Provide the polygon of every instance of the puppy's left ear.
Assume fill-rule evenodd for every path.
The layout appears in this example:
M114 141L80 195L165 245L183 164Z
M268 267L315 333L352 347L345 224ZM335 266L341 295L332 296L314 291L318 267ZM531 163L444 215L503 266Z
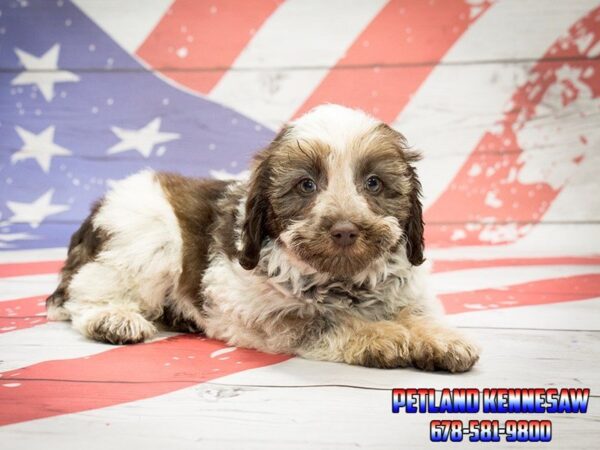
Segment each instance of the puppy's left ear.
M410 215L404 225L406 241L406 247L407 257L411 264L415 266L421 265L425 260L423 256L424 246L424 225L422 213L421 192L421 184L414 168L409 162L409 169L412 187L410 198L411 205L410 208Z
M410 181L411 191L409 195L410 201L409 217L403 224L404 228L406 251L407 257L410 263L415 266L421 265L425 260L423 256L424 248L424 225L422 212L421 193L421 184L418 178L414 164L421 159L421 155L416 151L409 149L406 139L403 135L389 126L382 123L380 126L380 130L391 139L408 168L408 177Z

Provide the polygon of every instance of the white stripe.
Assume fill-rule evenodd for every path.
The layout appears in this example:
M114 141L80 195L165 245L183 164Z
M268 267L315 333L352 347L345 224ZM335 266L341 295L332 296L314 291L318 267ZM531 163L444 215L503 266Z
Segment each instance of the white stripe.
M49 322L45 324L25 329L0 334L0 372L17 369L49 360L54 360L79 358L88 356L119 348L113 345L101 343L87 339L71 328L70 322ZM161 332L149 342L166 338L178 334L169 332Z
M51 322L38 326L0 334L0 352L2 356L2 361L0 365L0 371L6 371L24 367L48 360L65 359L83 357L116 348L114 346L90 341L71 328L69 322Z
M385 5L386 0L367 0L350 2L343 0L291 0L282 4L266 21L233 64L232 69L224 75L209 95L211 99L226 105L267 126L276 129L300 107L327 74L330 67L338 61L360 33ZM309 60L312 66L323 66L323 69L305 70L280 70L286 67L295 67ZM256 68L261 70L234 70Z
M595 274L600 273L600 265L550 265L544 266L540 266L483 268L451 271L433 274L432 285L439 294L456 293L484 289L502 288L511 285L549 279L567 277L576 275Z
M453 260L470 259L485 260L501 258L559 256L600 256L600 224L541 224L533 227L530 233L513 244L503 245L471 246L446 248L442 249L427 249L427 256L432 259L449 259Z
M446 318L448 322L456 326L474 327L483 328L489 327L508 328L554 329L569 330L591 330L600 331L600 322L597 317L600 310L600 298L541 305L536 305L480 311L473 311L457 314L448 315Z
M0 263L13 263L26 262L45 261L64 260L67 255L67 248L50 248L48 249L20 250L0 251Z
M58 274L46 274L44 275L32 275L16 277L0 278L0 301L4 301L27 297L42 295L48 295L52 293L56 287L58 282Z
M521 80L534 63L505 64L478 64L459 66L438 65L392 124L406 135L411 145L423 151L425 157L418 165L425 196L425 205L430 205L440 196L486 131L492 130L494 126L503 116L503 111L515 90L515 80ZM494 3L484 15L471 25L444 57L442 62L473 61L528 58L536 59L542 56L549 48L575 21L597 5L596 0L584 0L550 3L544 0L511 0Z
M600 221L600 195L598 195L600 164L600 144L597 142L589 146L589 151L580 153L585 155L584 159L578 164L565 185L550 206L543 219L547 221L560 221L566 219L570 221ZM590 249L600 253L600 230L598 230L591 241L587 241ZM588 131L593 131L597 140L600 136L600 126L596 125ZM587 132L588 137L593 133ZM556 140L561 137L559 133ZM600 110L598 105L596 111ZM598 120L598 114L595 119Z
M451 49L442 59L446 62L482 61L501 60L535 59L542 55L557 38L561 37L564 31L589 12L600 5L599 0L570 0L566 2L549 2L545 0L503 0L493 3L490 9L480 18L475 26L479 30L474 30L476 34L460 43L460 47Z
M134 53L143 43L170 7L174 0L71 0L78 7L112 38L125 50L130 53Z

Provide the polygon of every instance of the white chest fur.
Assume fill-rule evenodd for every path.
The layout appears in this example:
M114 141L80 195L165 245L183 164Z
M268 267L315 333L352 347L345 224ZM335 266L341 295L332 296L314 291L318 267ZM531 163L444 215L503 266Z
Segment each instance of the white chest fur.
M352 315L368 320L380 320L389 319L403 308L408 306L430 311L434 297L427 294L426 284L427 269L411 266L402 252L377 262L368 269L354 277L351 283L329 282L327 274L321 274L297 260L278 244L269 243L263 251L260 265L254 271L246 271L237 262L222 255L214 255L203 279L205 302L204 311L206 320L204 326L208 336L225 340L235 345L249 346L270 351L281 351L281 348L273 348L267 343L271 341L269 334L274 318L289 316L317 320L324 317L331 321L345 315Z

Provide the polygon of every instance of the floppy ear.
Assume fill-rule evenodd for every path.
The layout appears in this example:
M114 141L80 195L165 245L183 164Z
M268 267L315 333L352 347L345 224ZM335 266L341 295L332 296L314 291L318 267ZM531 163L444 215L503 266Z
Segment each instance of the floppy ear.
M241 237L242 243L242 248L238 257L240 265L247 270L254 269L258 263L263 242L267 235L267 212L270 207L266 194L267 184L269 177L268 162L268 158L264 158L259 162L254 171L249 186L249 191L247 197L245 219L243 224Z
M410 215L405 223L406 249L407 257L411 264L415 266L421 265L425 260L423 256L424 246L424 224L422 214L421 191L421 184L413 167L410 164L409 167L412 189L410 196Z
M421 265L425 260L423 256L424 246L424 224L422 214L421 191L421 184L419 180L413 164L422 158L419 152L409 149L407 141L403 135L386 124L381 123L380 129L389 136L395 143L399 152L406 163L408 167L408 175L411 183L409 218L404 222L404 227L406 251L407 257L410 263L415 266Z
M271 176L270 155L280 144L290 127L285 126L274 139L269 146L258 154L255 160L255 166L250 179L246 205L245 219L243 224L241 236L242 248L238 255L239 264L246 270L254 269L258 264L264 240L271 235L274 230L270 230L270 224L273 212L268 197L268 190Z

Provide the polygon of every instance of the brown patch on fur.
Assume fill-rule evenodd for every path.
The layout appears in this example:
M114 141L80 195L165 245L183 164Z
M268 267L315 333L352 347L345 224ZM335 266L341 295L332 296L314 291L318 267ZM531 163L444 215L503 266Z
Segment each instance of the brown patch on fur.
M403 226L406 240L406 249L407 257L412 265L419 266L426 260L423 256L424 248L424 224L422 211L421 194L421 184L417 177L416 172L412 166L410 166L411 181L413 188L410 194L410 213Z
M167 300L164 305L161 317L158 320L170 330L179 332L200 333L203 331L198 321L188 313L187 314L179 308L171 301Z
M375 196L365 195L372 209L377 213L396 216L403 227L408 260L416 267L424 262L423 254L424 248L424 225L422 213L421 194L421 186L414 165L420 158L420 153L409 149L405 137L385 124L380 124L375 131L377 138L371 141L372 150L365 154L359 172L364 177L375 174L383 180L384 188L380 194Z
M317 192L326 189L328 180L325 168L325 159L330 151L327 146L317 143L295 141L284 145L272 153L270 160L271 183L268 190L268 195L273 211L277 229L282 230L286 228L294 221L303 219L315 204L316 194L302 194L298 189L298 183L305 178L311 178L317 186Z
M239 253L236 247L236 242L240 239L240 231L238 222L239 206L246 192L242 184L231 189L227 189L225 194L217 201L217 206L219 213L215 219L213 230L212 245L209 251L209 255L217 253L223 253L231 260L237 258Z
M94 229L93 224L93 220L99 209L101 208L102 202L98 200L92 207L89 215L76 232L72 235L68 249L68 253L66 261L60 273L60 282L54 293L49 296L46 300L46 307L52 307L57 308L62 306L68 299L68 292L67 288L72 278L79 269L88 262L93 261L96 256L100 251L104 242L108 241L108 235L100 229Z
M367 153L358 161L355 175L357 188L367 201L371 209L377 214L397 217L401 223L408 218L410 205L409 195L412 190L412 184L408 174L408 166L395 147L378 147ZM383 186L382 190L377 194L371 194L364 185L366 179L373 175L381 179Z
M268 236L275 235L275 231L269 220L272 214L267 192L270 182L271 174L269 157L273 150L280 144L287 132L287 128L283 128L280 132L266 149L257 154L253 161L252 174L249 183L249 191L247 196L245 217L242 229L242 243L243 247L239 255L239 263L245 269L250 270L255 268L258 263L261 249L264 241Z
M193 179L170 173L159 173L157 177L171 205L178 220L181 230L183 243L182 272L179 279L178 290L178 296L193 300L195 306L200 307L202 303L200 292L201 279L208 265L208 253L212 238L213 227L216 218L220 213L217 209L217 201L224 193L227 187L232 182L217 180Z
M253 269L258 263L261 248L266 238L275 238L293 221L304 217L314 203L314 196L300 195L295 187L303 178L312 178L322 189L327 182L323 161L328 151L327 147L287 139L290 128L286 127L277 136L270 145L255 157L246 206L246 215L242 233L243 249L239 256L240 264L246 269Z

